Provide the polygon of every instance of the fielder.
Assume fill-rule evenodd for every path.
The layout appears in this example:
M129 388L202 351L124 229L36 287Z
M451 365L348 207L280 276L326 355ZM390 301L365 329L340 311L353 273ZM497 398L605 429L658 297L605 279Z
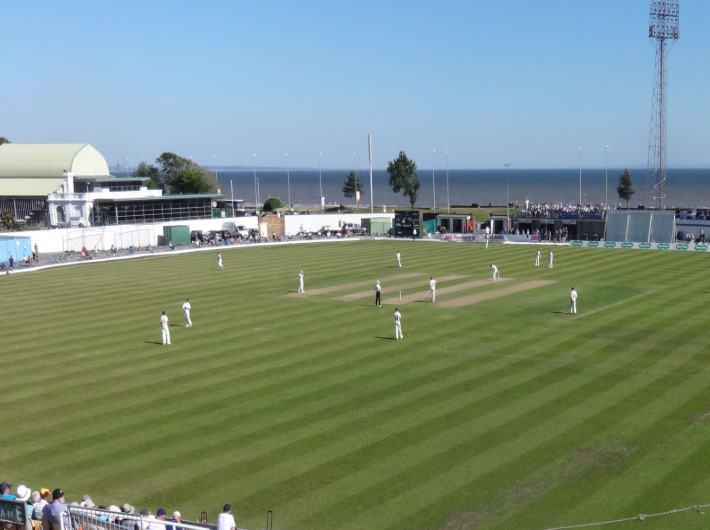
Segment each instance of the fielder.
M551 269L553 268L553 261L554 257L552 251L548 251L548 268Z
M540 265L541 253L540 249L537 249L535 257L535 267L539 267Z
M191 305L189 299L186 299L182 306L183 311L184 311L186 322L186 327L192 327L192 322L190 316L191 309Z
M396 265L399 269L400 268L402 267L401 260L401 255L399 249L396 253Z
M161 329L162 337L162 345L171 345L170 331L169 326L169 321L168 317L163 310L160 320Z
M221 253L218 253L217 260L218 269L223 270L223 262L222 258Z
M493 281L496 281L498 277L498 269L496 265L495 264L491 264L492 273L493 279Z
M577 293L574 287L571 288L570 297L570 314L574 314L573 315L577 314L577 309L576 305L577 297Z
M394 314L395 330L395 334L396 340L404 339L402 332L402 326L401 324L402 320L402 316L398 309L399 308L395 308Z
M429 301L433 303L435 302L436 294L436 280L432 277L430 277L429 286Z
M299 294L304 293L304 274L302 270L298 273L299 284L298 287L298 292Z
M377 307L381 307L381 284L379 280L377 280L375 286L375 306Z

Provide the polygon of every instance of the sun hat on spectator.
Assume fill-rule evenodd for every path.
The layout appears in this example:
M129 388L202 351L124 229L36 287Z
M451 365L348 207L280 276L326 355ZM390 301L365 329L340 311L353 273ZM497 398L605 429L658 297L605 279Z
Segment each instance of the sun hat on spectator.
M126 513L131 514L135 512L135 507L127 503L125 503L120 508L123 513Z
M49 497L50 494L50 490L48 488L44 487L39 490L41 498L45 498Z
M82 502L80 503L82 507L90 508L94 508L96 506L92 499L90 495L86 494L82 496Z
M31 494L31 490L27 487L24 485L20 485L17 487L16 494L16 499L17 501L26 502L29 498Z

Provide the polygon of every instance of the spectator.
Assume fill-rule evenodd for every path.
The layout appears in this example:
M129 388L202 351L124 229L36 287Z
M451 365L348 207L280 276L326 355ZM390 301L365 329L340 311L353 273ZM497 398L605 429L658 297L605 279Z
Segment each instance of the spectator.
M140 510L141 520L141 526L142 530L146 530L150 527L151 523L155 518L151 513L150 509L144 508Z
M236 530L236 522L231 512L232 508L231 504L228 503L223 506L223 512L218 516L217 525L217 530Z
M33 511L33 506L28 502L30 498L31 494L31 490L24 485L18 485L16 492L16 501L24 502L25 506L25 515L26 521L28 524L31 520Z
M11 492L12 484L6 482L2 482L1 484L0 482L0 498L2 499L13 500L15 499L15 495L11 494Z
M64 498L64 492L59 488L55 488L52 493L53 500L51 504L46 505L43 511L43 526L49 530L61 530L63 521L65 525L68 523L68 508Z
M133 515L135 512L135 507L125 502L120 508L121 513L122 511L122 515L117 522L124 528L132 530L137 526L135 518L131 517L125 517L128 515Z
M82 500L80 504L80 506L91 509L95 507L96 506L90 495L87 494L83 495Z
M41 497L40 492L36 490L31 492L29 503L32 507L31 518L35 520L34 513L35 509L37 505L41 502ZM40 511L40 515L39 519L41 519L41 513Z
M165 519L166 513L165 509L159 508L156 513L155 519L151 521L149 526L149 530L166 530L166 527L164 523Z
M178 511L174 511L172 517L172 522L176 523L178 524L170 525L166 525L166 530L179 530L182 519L181 513Z
M40 499L34 506L33 519L42 521L44 508L48 505L48 498L50 493L47 488L41 488L39 492Z

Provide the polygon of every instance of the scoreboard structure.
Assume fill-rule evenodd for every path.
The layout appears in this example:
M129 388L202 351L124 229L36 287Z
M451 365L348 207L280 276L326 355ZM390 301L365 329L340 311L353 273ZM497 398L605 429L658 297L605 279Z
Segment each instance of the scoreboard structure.
M396 238L410 238L415 239L421 237L420 216L420 211L395 211L394 224L394 233Z

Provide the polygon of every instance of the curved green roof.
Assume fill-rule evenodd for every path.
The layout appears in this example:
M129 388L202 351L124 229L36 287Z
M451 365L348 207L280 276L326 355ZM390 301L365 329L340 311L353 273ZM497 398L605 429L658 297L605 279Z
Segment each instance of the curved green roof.
M7 178L62 178L63 171L68 171L77 176L106 176L110 175L108 166L104 157L94 148L88 144L21 144L5 143L0 146L0 179Z

